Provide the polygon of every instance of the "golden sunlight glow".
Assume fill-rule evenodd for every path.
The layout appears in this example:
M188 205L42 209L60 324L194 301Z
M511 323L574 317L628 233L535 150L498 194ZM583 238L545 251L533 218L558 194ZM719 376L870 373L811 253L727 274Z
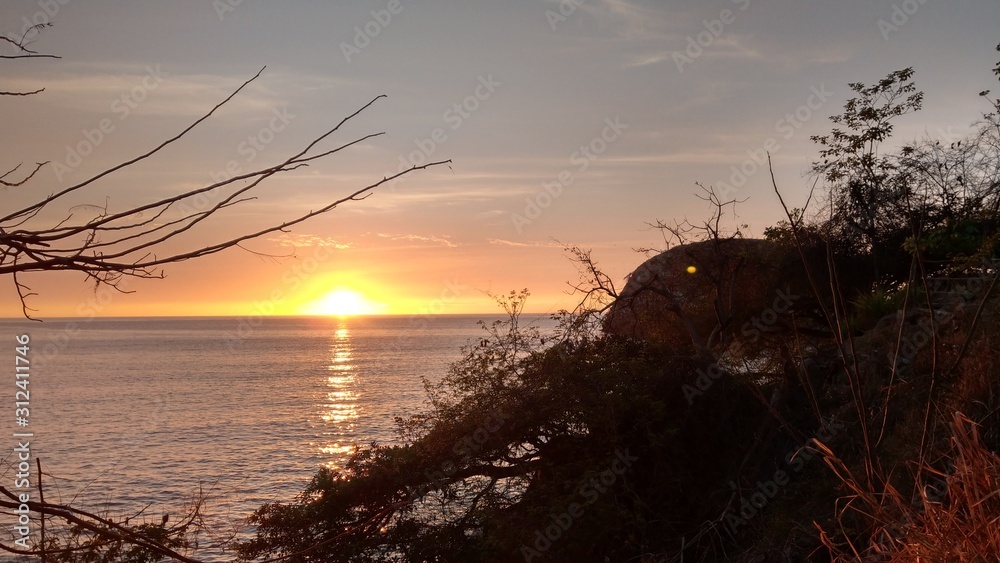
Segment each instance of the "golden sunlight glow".
M382 306L370 300L359 292L349 289L340 288L332 291L312 302L306 304L303 308L303 313L309 315L342 316L376 314L381 312Z

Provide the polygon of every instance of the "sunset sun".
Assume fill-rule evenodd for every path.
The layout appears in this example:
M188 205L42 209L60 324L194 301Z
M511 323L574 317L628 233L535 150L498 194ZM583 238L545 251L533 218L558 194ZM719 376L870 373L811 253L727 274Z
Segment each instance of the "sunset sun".
M380 312L380 305L370 300L359 292L349 289L340 288L331 291L318 299L306 305L305 312L312 315L340 316L376 314Z

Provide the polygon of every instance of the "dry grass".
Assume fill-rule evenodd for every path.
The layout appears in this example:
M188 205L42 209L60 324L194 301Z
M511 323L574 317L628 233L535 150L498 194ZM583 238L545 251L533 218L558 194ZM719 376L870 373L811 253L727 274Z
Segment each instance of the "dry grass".
M847 538L837 543L821 529L821 540L831 552L833 561L882 561L895 563L992 562L1000 561L1000 457L984 447L976 424L960 413L955 413L952 420L952 440L951 467L946 473L924 466L923 473L929 480L944 483L940 492L929 486L922 487L917 497L912 499L888 485L880 492L868 490L853 477L845 464L828 450L824 451L828 464L853 494L843 499L846 503L840 515L851 509L872 523L868 546L856 546Z

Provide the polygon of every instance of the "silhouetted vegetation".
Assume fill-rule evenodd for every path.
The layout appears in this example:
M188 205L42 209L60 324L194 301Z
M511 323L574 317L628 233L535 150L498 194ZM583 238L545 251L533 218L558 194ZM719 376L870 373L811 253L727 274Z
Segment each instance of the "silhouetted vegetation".
M703 225L657 223L674 245L639 267L619 293L586 251L571 249L582 268L586 301L576 312L563 314L557 334L545 337L518 322L527 291L501 297L508 319L491 327L440 382L428 385L429 411L398 420L401 444L360 446L343 471L323 470L295 502L263 506L252 518L258 534L238 547L244 561L282 555L289 561L898 561L997 560L1000 556L1000 502L994 491L1000 471L1000 389L994 375L999 307L994 295L1000 180L1000 106L993 100L970 138L947 140L931 138L887 149L896 120L922 108L912 69L903 69L870 86L858 82L830 134L815 137L821 156L813 165L822 212L786 208L787 220L766 230L766 240L744 240L739 228L724 233L720 221L731 202L706 190L716 214Z

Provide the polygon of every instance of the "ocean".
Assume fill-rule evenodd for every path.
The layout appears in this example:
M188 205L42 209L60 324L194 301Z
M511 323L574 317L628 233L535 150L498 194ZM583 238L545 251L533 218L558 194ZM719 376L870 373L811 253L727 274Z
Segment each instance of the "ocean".
M0 319L0 341L7 341L8 366L15 363L17 335L29 335L30 412L25 426L19 426L12 401L2 423L8 430L0 484L12 490L15 483L15 448L28 439L32 459L41 459L44 499L115 517L133 516L132 522L159 522L165 513L178 520L196 497L203 496L208 530L197 538L201 546L212 546L245 527L245 518L262 503L292 501L321 466L338 468L358 444L396 442L394 417L411 415L426 407L423 380L437 381L460 356L463 345L478 342L485 334L476 321L492 322L497 316L458 315L409 317L139 318L50 320L43 323ZM231 561L233 556L211 548L192 554L205 561ZM8 396L18 391L15 374L8 372ZM552 326L550 319L524 317L544 329ZM9 514L0 529L11 532L14 522ZM31 433L31 438L15 438L14 433Z

